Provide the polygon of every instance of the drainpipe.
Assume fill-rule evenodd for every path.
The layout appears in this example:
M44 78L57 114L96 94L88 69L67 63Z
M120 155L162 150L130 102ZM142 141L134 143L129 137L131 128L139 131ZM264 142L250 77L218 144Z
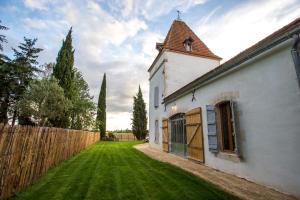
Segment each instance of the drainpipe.
M293 36L294 41L293 46L291 50L291 52L295 68L298 81L299 88L300 86L300 61L298 49L299 40L299 36L298 34Z

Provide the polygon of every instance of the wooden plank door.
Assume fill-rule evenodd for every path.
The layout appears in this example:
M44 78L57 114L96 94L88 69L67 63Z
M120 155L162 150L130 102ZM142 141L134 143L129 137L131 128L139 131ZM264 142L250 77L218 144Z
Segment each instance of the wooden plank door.
M186 125L187 145L188 159L194 160L199 162L204 163L204 156L203 135L203 130L202 121L201 108L196 108L186 113Z
M169 140L168 125L168 119L163 119L162 122L162 130L163 142L162 140L163 144L163 151L168 152L169 152Z

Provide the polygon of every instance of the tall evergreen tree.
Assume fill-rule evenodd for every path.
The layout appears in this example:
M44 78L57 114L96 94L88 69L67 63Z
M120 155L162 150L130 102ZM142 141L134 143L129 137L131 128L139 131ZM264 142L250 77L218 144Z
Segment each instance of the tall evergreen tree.
M17 110L16 105L22 96L29 84L29 83L36 75L40 71L37 66L38 64L37 59L39 54L43 49L35 47L37 39L29 39L24 36L24 42L19 44L18 49L13 49L15 58L12 60L6 56L0 53L0 122L8 123L8 115L12 116L12 124L14 124L17 116L20 124L31 124L30 120L25 116L18 116ZM5 35L0 34L0 51L4 50L3 49L2 43L7 42ZM1 19L0 22L0 30L6 30L9 29L5 26L1 25Z
M53 69L53 73L54 77L58 80L59 85L63 88L66 98L67 98L72 101L73 86L74 74L75 73L73 65L74 65L74 51L72 45L72 27L71 27L67 35L65 40L63 41L62 46L59 52L56 60L56 64ZM66 128L68 127L70 123L69 114L67 110L66 110L64 115L59 118L53 119L51 121L52 124L57 127L61 127Z
M4 50L3 49L2 43L6 42L5 43L7 42L6 37L5 35L0 34L0 51ZM2 21L0 19L0 30L7 30L8 28L6 26L2 25L1 24Z
M63 41L62 46L59 52L56 60L56 64L53 69L53 74L58 81L60 86L64 89L65 94L67 98L71 99L72 90L71 92L74 76L74 51L72 45L72 27L71 27L67 35L65 40Z
M31 125L33 124L29 118L29 116L23 115L18 115L16 104L21 98L29 84L36 76L38 72L40 72L37 61L38 55L43 49L35 47L36 46L37 38L31 39L24 37L24 42L19 44L18 49L13 49L15 58L12 62L10 66L12 67L11 72L16 80L11 93L11 103L10 103L13 108L13 118L12 123L13 125L17 116L19 124L24 125Z
M8 84L9 86L8 73L10 71L6 70L9 68L8 65L9 64L5 58L7 57L5 55L1 53L2 50L3 52L3 43L7 43L6 36L1 34L0 35L0 123L7 123L8 121L8 115L7 115L9 104L9 95ZM6 30L9 29L5 26L1 25L1 19L0 22L0 30Z
M101 89L99 95L97 111L96 124L99 128L100 133L101 137L101 138L105 137L106 133L106 75L104 72L103 81L102 79Z
M143 98L142 92L140 86L137 94L134 98L133 110L132 127L132 131L134 135L135 135L137 139L142 140L140 139L145 139L147 132L147 118L146 105Z

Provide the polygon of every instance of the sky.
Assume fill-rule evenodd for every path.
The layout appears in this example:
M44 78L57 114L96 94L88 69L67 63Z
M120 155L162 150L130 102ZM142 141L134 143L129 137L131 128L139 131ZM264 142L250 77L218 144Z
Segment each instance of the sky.
M181 17L208 47L217 55L223 58L222 63L270 34L300 16L300 0L252 0L248 1L236 0L22 0L0 0L0 19L4 25L10 28L3 33L7 36L8 43L4 45L4 53L11 56L12 52L11 48L16 47L22 41L24 36L30 38L38 38L37 46L45 49L38 58L39 64L55 62L57 54L68 31L72 26L73 34L73 46L75 50L75 67L81 71L89 85L91 94L97 103L98 96L103 74L107 73L107 126L108 130L131 128L133 96L137 93L139 83L141 87L148 108L149 96L148 69L158 53L155 47L156 42L163 42L172 22L177 18L177 10L181 10Z

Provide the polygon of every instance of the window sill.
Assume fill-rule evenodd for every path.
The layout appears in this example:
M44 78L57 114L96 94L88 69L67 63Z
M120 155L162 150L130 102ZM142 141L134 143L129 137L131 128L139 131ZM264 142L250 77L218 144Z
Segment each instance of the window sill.
M241 158L241 157L234 153L228 152L220 152L216 154L216 157L227 160L238 163L242 161Z

